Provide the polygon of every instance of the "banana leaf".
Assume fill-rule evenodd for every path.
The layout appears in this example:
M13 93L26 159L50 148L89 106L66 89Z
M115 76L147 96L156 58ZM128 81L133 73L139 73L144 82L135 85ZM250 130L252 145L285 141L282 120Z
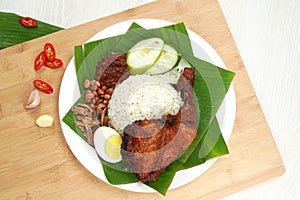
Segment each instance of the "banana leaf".
M195 85L194 90L196 103L199 108L197 111L199 120L197 137L187 150L162 173L157 181L144 183L153 188L162 194L165 195L177 171L196 166L203 163L208 159L228 153L227 145L224 140L215 116L228 90L235 73L223 69L195 57L194 57L187 31L183 23L181 23L165 27L147 30L142 28L137 24L133 23L126 34L113 37L85 44L85 45L75 47L75 61L78 83L81 92L83 92L82 83L85 78L93 79L95 72L97 63L106 55L112 52L117 53L125 53L137 42L143 39L154 37L159 37L163 39L165 43L171 45L196 69L195 78ZM115 169L115 167L102 161L104 173L111 184L121 184L135 182L137 181L133 174ZM70 110L64 118L63 121L74 130L76 130L72 113Z
M49 34L64 29L59 27L48 24L37 20L37 26L35 27L26 27L22 26L19 22L19 19L23 17L12 13L0 12L0 49L3 49L7 47L11 46L30 40Z

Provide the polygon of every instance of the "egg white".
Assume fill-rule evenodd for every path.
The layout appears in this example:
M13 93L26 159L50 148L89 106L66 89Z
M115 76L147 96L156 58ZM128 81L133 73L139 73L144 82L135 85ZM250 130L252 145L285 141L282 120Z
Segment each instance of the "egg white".
M101 127L100 127L95 131L94 136L94 146L96 150L96 151L101 158L110 163L116 163L121 161L123 159L121 158L117 159L113 159L108 156L105 151L105 144L109 137L113 136L114 135L120 136L118 132L117 132L113 129L109 127L103 127L105 126Z

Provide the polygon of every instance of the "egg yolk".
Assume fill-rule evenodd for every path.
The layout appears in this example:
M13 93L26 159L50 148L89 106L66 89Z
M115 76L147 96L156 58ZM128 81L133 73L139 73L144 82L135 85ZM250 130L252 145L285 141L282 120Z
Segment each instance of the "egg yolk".
M121 154L120 152L122 140L120 136L114 135L112 136L110 136L105 143L105 152L107 155L109 157L113 159L119 159L121 158Z

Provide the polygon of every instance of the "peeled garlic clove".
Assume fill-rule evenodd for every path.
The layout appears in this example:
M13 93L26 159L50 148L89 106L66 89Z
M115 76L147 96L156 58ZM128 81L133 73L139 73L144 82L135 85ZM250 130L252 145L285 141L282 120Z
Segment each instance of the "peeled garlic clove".
M51 127L53 122L53 117L49 115L45 114L46 115L43 115L37 118L36 120L36 124L40 127Z
M25 104L25 108L30 109L37 107L40 103L40 96L39 91L35 88L30 94Z

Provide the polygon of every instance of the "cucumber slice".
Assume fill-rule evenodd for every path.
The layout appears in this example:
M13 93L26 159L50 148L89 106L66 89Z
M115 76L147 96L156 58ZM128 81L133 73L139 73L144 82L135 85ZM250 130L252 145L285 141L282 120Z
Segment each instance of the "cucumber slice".
M144 73L153 75L157 74L161 74L166 72L170 70L174 67L177 62L178 58L178 54L176 50L172 47L168 45L165 44L162 50L161 54L159 58L156 62L149 70Z
M162 79L166 82L172 84L177 84L178 80L179 80L180 76L183 72L185 67L191 67L191 65L183 58L181 58L180 61L176 67L175 67L171 70L163 74L154 75L154 77Z
M158 38L150 38L141 41L137 43L128 51L127 55L127 59L126 61L130 71L133 74L142 74L152 67L159 57L161 53L164 46L164 43L162 39Z

